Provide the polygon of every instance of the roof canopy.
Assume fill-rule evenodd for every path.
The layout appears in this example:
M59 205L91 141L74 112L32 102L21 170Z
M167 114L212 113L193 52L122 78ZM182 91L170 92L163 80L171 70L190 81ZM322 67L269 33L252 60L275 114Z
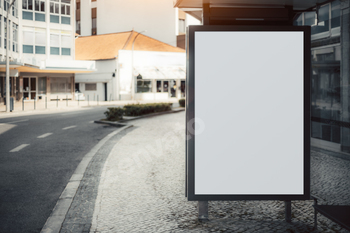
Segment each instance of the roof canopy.
M89 36L79 37L75 40L75 60L100 60L115 59L118 55L118 50L132 50L132 44L134 41L134 50L143 51L149 51L172 52L186 52L182 48L175 47L157 40L139 33L132 30L127 32L115 33L100 35ZM135 40L136 35L137 39Z
M185 8L202 8L203 3L208 3L212 6L219 7L241 6L264 7L279 7L292 6L294 10L306 10L317 6L331 1L327 0L176 0L174 6L174 7Z

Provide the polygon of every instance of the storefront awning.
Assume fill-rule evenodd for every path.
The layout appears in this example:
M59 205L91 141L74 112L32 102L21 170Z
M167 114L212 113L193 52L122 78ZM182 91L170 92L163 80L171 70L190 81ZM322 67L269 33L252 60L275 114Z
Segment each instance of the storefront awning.
M69 60L65 61L57 61L47 60L35 65L25 63L13 61L10 62L10 70L18 70L18 72L39 73L89 73L95 71L95 61L78 61L74 60L70 61ZM0 62L0 72L6 72L6 62Z
M164 80L165 79L169 80L172 79L186 79L186 70L185 66L174 66L164 67L148 66L146 67L134 67L134 76L136 77L140 75L140 78L145 79L160 79Z

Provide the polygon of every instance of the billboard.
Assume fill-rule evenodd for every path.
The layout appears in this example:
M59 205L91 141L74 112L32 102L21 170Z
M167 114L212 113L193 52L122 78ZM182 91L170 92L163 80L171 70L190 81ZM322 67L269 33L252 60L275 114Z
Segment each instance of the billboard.
M187 35L187 93L186 116L187 137L186 162L186 189L188 200L301 200L310 198L310 53L310 27L277 26L190 26Z

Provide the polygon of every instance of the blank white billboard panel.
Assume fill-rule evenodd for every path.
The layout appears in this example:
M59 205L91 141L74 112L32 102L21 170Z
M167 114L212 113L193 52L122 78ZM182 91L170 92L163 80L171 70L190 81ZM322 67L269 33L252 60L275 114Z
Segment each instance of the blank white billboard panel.
M194 195L304 195L304 183L304 100L303 96L304 86L304 31L195 31L194 36L194 97L195 101L194 110L195 114L194 167Z

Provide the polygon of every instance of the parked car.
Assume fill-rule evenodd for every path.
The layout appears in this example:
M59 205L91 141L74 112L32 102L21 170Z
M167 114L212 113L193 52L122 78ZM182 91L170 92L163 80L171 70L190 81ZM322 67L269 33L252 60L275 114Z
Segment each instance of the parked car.
M78 101L85 100L85 96L84 93L80 92L79 90L75 90L75 100L80 100Z

